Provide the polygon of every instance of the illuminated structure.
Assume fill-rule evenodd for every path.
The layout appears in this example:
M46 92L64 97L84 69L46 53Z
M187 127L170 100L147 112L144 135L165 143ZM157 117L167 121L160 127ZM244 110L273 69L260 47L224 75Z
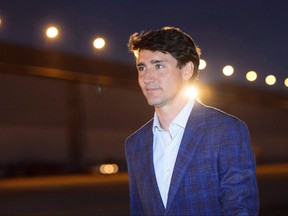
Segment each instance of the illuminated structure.
M1 158L2 162L9 160L21 160L25 158L34 160L29 151L33 149L37 156L46 160L62 163L70 163L79 168L84 164L93 160L103 160L107 157L114 158L118 160L124 159L123 142L127 135L147 121L152 114L153 109L147 105L138 87L137 76L134 66L111 62L103 59L97 59L79 58L62 53L50 51L23 48L10 45L0 44L1 52L0 70L2 94L2 102L6 108L1 111L1 124L2 131L6 131L3 138L6 148L1 147ZM288 158L281 149L285 147L287 139L287 132L284 128L286 124L288 105L286 94L271 92L251 87L225 83L212 83L208 85L198 82L195 86L198 92L196 97L207 104L216 106L232 114L239 116L247 122L252 134L252 143L257 155L263 161L276 160L284 160ZM277 143L278 148L273 148L268 145L272 142ZM8 134L15 134L19 128L19 135L12 137ZM273 153L273 158L263 152ZM24 148L16 148L20 143ZM44 139L41 143L42 147L39 147L39 142ZM109 119L113 119L112 125ZM196 93L195 89L190 92ZM278 130L273 130L274 126Z

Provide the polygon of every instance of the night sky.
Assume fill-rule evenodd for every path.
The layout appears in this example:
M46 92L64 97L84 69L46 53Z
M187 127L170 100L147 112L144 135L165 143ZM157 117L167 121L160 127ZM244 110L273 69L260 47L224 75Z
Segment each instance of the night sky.
M130 35L135 32L168 26L178 27L192 36L202 51L202 58L207 61L207 67L198 78L202 82L214 82L218 81L235 82L245 85L252 85L274 91L288 92L288 88L284 86L284 81L288 76L288 64L287 57L288 41L288 3L284 0L274 0L250 1L246 0L222 1L209 0L203 1L172 1L168 0L160 1L134 1L130 0L118 1L97 0L92 1L70 0L0 0L0 16L1 20L0 31L0 42L7 42L35 47L54 49L70 53L92 57L100 57L131 64L135 63L133 57L128 51L126 45ZM60 29L59 37L53 41L48 41L44 34L45 30L49 25L55 25ZM106 39L106 48L100 51L95 50L92 45L93 39L99 36ZM222 73L222 68L228 64L234 66L235 72L232 77L225 77ZM258 72L258 79L253 83L248 82L245 77L246 73L251 70ZM274 86L267 86L264 81L265 77L271 74L276 75L277 81Z

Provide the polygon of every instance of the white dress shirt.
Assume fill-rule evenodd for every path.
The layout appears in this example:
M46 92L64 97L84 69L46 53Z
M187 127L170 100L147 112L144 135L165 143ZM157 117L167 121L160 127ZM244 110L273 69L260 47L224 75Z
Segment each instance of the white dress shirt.
M187 121L192 110L194 104L194 100L192 98L179 113L169 126L169 132L165 131L161 128L159 120L157 116L156 112L154 113L153 128L154 139L153 140L153 153L154 167L158 186L162 199L164 206L166 207L171 179L177 155L179 148L183 135Z

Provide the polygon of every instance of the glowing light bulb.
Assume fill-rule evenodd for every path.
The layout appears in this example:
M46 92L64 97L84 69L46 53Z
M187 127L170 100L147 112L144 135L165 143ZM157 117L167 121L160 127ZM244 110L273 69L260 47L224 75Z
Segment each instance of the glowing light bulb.
M102 164L99 169L102 174L114 174L118 172L119 170L119 168L117 164Z
M102 38L96 38L93 43L93 46L97 49L102 49L105 45L105 40Z
M207 64L205 60L201 59L200 58L199 66L199 70L202 70L206 68Z
M231 76L234 72L234 68L230 65L228 65L224 67L223 70L223 74L226 76Z
M266 84L269 85L274 85L276 82L276 77L273 75L268 75L265 79Z
M247 80L252 82L253 80L254 82L257 78L257 73L254 71L249 71L248 73L247 71L246 78Z
M285 86L288 87L288 78L286 78L284 82Z
M194 86L190 86L192 87L188 87L185 91L185 95L190 98L196 98L197 97L199 92L198 93L198 89Z
M50 38L54 38L58 36L58 32L59 33L57 28L53 26L51 27L49 27L46 31L46 36Z

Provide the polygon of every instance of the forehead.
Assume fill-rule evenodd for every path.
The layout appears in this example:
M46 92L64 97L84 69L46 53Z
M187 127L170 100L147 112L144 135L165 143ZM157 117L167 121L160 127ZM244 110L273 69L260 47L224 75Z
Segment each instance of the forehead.
M177 62L175 58L169 53L164 53L159 51L155 51L147 50L143 49L145 50L140 50L139 54L137 60L136 58L137 63L146 63L146 64L157 61L165 62L169 62L173 63Z

